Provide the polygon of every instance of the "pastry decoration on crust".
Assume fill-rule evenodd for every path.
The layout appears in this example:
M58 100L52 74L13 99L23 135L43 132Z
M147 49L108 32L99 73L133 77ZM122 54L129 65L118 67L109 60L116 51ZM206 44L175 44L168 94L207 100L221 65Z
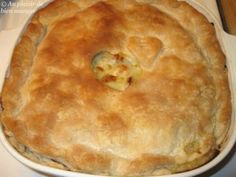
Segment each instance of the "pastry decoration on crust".
M37 11L33 16L22 35L14 50L9 72L1 94L3 111L1 113L1 120L6 135L10 143L23 155L32 160L41 164L66 170L99 175L122 176L145 176L171 174L194 169L208 162L216 156L227 136L230 120L231 110L230 93L224 55L217 40L214 28L203 15L185 2L173 0L118 0L55 0L47 6Z

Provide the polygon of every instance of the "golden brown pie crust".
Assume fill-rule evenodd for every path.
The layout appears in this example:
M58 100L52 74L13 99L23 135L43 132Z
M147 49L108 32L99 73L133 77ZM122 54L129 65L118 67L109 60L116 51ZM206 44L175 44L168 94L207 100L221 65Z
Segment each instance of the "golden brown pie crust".
M205 17L185 2L179 2L175 0L141 0L137 1L129 0L114 1L86 0L56 0L40 10L34 15L16 47L14 51L10 68L10 75L6 80L1 96L4 110L1 114L1 119L10 142L24 155L40 163L68 170L97 174L117 176L142 176L166 174L189 170L198 167L213 158L226 136L230 121L231 107L230 96L224 55L217 40L213 26L209 23ZM123 91L118 91L106 86L96 79L91 68L91 60L99 51L108 51L112 53L122 52L134 56L140 63L143 69L142 76Z

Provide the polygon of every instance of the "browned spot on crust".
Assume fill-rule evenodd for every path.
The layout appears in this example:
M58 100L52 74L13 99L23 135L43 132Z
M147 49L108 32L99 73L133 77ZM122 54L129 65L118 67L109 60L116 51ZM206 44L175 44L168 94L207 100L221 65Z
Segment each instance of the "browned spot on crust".
M131 84L133 80L132 77L129 77L127 81L130 85Z
M97 65L96 69L102 72L105 70L101 67L99 66L98 66Z
M122 119L119 114L112 112L111 113L103 114L99 116L98 116L97 120L98 122L98 127L102 128L100 129L102 130L106 130L110 131L111 134L114 131L120 130L125 128L126 126L126 125Z
M124 65L120 65L119 67L118 65L120 72L122 72L129 70L128 69L128 67Z
M114 56L117 61L123 62L124 61L124 57L119 54L115 54Z
M3 105L5 109L1 117L7 131L11 132L17 140L43 157L52 157L68 164L69 170L98 173L103 175L122 176L150 176L158 170L169 169L173 172L192 169L204 163L213 156L214 150L205 153L198 151L201 156L192 162L188 161L184 164L177 164L171 160L171 156L166 157L161 155L157 157L157 153L146 155L152 150L166 150L166 146L161 142L160 146L151 142L142 151L136 150L136 146L129 149L130 138L132 134L134 124L140 130L134 140L138 142L148 137L153 128L169 132L170 114L184 121L188 120L192 122L191 126L196 127L196 131L187 131L186 136L181 136L177 144L173 142L173 147L178 146L183 138L190 134L190 138L196 135L203 138L205 131L204 126L211 124L211 117L215 104L221 105L215 113L215 133L216 137L203 141L199 138L205 149L209 147L215 148L215 139L221 144L227 130L231 110L230 95L227 80L227 74L221 70L225 62L224 57L213 34L213 29L209 28L204 20L198 19L199 14L186 9L183 4L178 8L172 8L175 15L172 19L152 6L146 6L139 3L121 8L125 5L117 1L117 6L110 1L89 6L78 8L67 0L57 0L53 5L41 10L35 23L40 25L29 25L28 30L17 46L14 53L10 76L6 80L3 93ZM152 64L152 53L155 58L160 45L152 38L164 35L170 36L170 31L174 38L169 42L163 39L163 56L169 55L165 51L169 44L173 42L173 53L176 57L187 56L185 65L177 59L159 60L155 70L149 73L144 73L142 78L123 92L115 92L98 81L92 72L90 63L92 58L97 52L105 50L123 50L130 34L134 34L142 38L149 34L156 34L144 41L144 45L137 48L133 47L135 52L140 51L139 56L143 54L144 64ZM199 100L194 91L203 84L210 84L212 82L217 94L214 98L214 105L205 106L204 99ZM212 65L210 69L204 69L205 62L198 61L203 66L198 68L193 58L201 49L207 53L209 61ZM185 28L192 32L192 35L197 37L200 48L195 50L190 44L192 38L182 34L186 33ZM41 24L45 27L54 27L46 32L46 36L42 42L40 38ZM127 163L121 162L119 167L116 160L126 153L128 154ZM190 13L194 20L187 23L178 20L180 15L187 19ZM81 129L91 131L91 137L76 132ZM79 69L71 64L75 59L81 65ZM121 147L127 147L127 151L119 157ZM157 1L161 4L172 4L176 1ZM64 134L70 142L58 141ZM59 117L51 118L59 112L67 113ZM195 86L192 78L198 79L199 85ZM90 143L89 147L80 145L85 141ZM51 160L45 162L39 158L40 162L51 165ZM50 66L58 72L51 72L47 70ZM21 109L30 111L23 116ZM59 127L59 131L53 131L55 124ZM184 47L188 47L189 54L184 52ZM132 82L132 78L126 78L125 82ZM164 140L172 143L173 138ZM195 146L190 145L190 153ZM111 144L114 149L106 148ZM115 79L113 75L107 80ZM147 46L147 50L143 50L143 46ZM173 11L167 11L170 16ZM117 60L123 60L118 55ZM32 83L38 78L38 83ZM114 150L113 155L108 154ZM179 22L184 27L178 26ZM41 45L36 50L37 44ZM148 131L145 133L143 126ZM133 152L138 154L133 157ZM129 171L125 174L126 167ZM157 126L153 123L162 124ZM92 143L96 141L101 144ZM56 144L50 141L55 140ZM48 151L51 146L52 151Z
M102 82L108 83L106 82L110 82L114 81L112 82L116 81L116 76L111 75L107 75L102 78Z

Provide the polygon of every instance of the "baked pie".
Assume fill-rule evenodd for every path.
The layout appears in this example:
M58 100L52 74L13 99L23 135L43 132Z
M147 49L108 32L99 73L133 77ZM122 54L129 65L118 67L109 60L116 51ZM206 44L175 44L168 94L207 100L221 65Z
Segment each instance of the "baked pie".
M36 12L23 32L18 43L15 48L9 70L9 75L6 79L1 96L3 110L1 114L1 120L4 127L4 131L10 142L20 153L36 162L46 165L67 170L93 174L119 176L142 176L170 174L193 169L202 165L216 156L226 138L230 122L231 109L230 94L224 55L217 40L214 28L203 15L185 2L181 2L174 0L74 0L55 0L47 6Z

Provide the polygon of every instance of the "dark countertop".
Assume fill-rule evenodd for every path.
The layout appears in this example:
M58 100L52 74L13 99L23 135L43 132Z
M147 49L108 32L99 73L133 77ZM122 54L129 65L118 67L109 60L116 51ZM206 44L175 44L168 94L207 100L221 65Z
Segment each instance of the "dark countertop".
M223 9L224 13L224 17L227 23L228 31L230 33L236 35L236 0L221 0L221 2Z

